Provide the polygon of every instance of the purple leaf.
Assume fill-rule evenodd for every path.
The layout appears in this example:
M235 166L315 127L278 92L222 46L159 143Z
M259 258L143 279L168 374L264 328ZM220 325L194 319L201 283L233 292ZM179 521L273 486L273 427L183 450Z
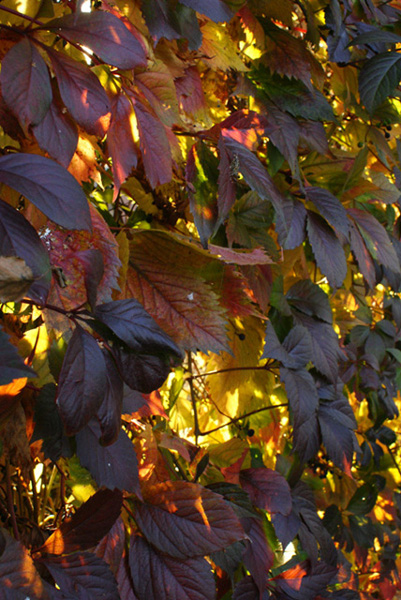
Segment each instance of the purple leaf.
M103 256L100 250L92 249L79 251L75 252L75 257L82 265L84 269L84 281L87 294L87 298L92 310L95 309L97 293L97 289L104 275L104 265Z
M42 440L41 452L43 452L45 458L57 462L61 456L71 456L71 450L69 445L69 441L65 434L61 418L55 401L57 388L52 382L44 385L35 401L35 411L34 415L35 427L30 443L38 440Z
M107 564L100 558L89 552L79 552L65 556L60 556L48 557L41 561L49 571L60 589L62 593L77 600L95 600L100 598L103 600L119 600L119 596L116 582L112 573Z
M269 546L263 526L262 520L258 519L246 519L242 521L248 537L246 541L246 549L243 556L243 561L245 566L252 576L258 588L261 595L266 588L266 584L269 577L268 572L273 565L275 556L273 551Z
M266 134L272 142L278 149L287 161L293 173L299 174L298 159L298 146L300 127L296 119L287 113L282 111L273 104L269 103L264 106L267 112L266 117Z
M0 199L0 256L17 256L23 259L31 269L35 280L30 287L27 296L41 303L45 303L49 292L52 277L49 256L36 231L21 213Z
M18 153L0 157L0 181L14 189L24 196L55 223L67 229L91 230L92 227L88 203L84 193L75 178L65 169L50 159L34 154Z
M236 586L233 593L232 600L268 600L270 597L270 595L266 589L261 597L261 593L256 584L251 576L245 576Z
M300 129L300 143L303 144L304 142L308 145L310 149L315 151L321 154L329 154L329 148L323 123L316 121L308 121L310 120L299 123Z
M306 233L305 230L306 218L307 212L303 204L294 198L293 203L293 209L289 228L288 233L283 244L284 249L295 249L304 242Z
M351 475L351 466L356 440L355 435L352 430L356 423L342 412L337 410L336 402L327 404L321 404L318 415L319 423L322 436L322 441L327 451L329 458L341 469Z
M364 277L366 282L371 289L374 289L376 282L376 272L374 262L362 236L357 226L356 222L352 220L350 228L350 242L351 248L359 267L360 271Z
M291 497L290 488L285 478L279 473L268 468L252 468L240 470L240 479L241 485L245 491L247 491L253 503L260 508L271 513L279 512L282 514L288 514L291 510Z
M101 10L97 10L89 13L76 12L54 20L46 24L46 29L61 31L64 37L70 41L78 43L89 48L105 62L121 69L132 69L140 66L145 67L147 63L145 51L138 39L134 36L119 18L113 14Z
M152 188L170 182L172 178L172 160L170 144L164 126L138 98L135 98L134 107L139 132L140 142L140 147L146 175Z
M210 600L215 597L215 584L210 565L202 558L191 558L183 557L181 561L158 552L142 536L136 535L131 537L129 557L129 562L135 593L139 600Z
M21 543L13 539L5 529L0 528L0 546L1 550L0 561L0 587L2 600L23 600L30 597L33 599L49 600L52 598L45 589L45 584L41 579L27 550Z
M86 550L95 547L99 542L109 531L120 514L123 499L121 491L104 489L106 490L99 490L77 509L75 513L69 518L64 520L60 527L55 530L46 541L38 550L43 555L47 554L54 555L70 554L79 550Z
M159 388L165 381L171 369L171 365L165 357L146 354L142 354L127 351L116 345L113 348L113 354L122 377L129 387L140 392L147 394Z
M315 383L310 373L305 370L293 370L282 367L280 370L281 377L285 384L286 391L294 416L294 428L302 424L315 414L317 410L319 402Z
M25 130L31 125L37 125L45 116L52 100L52 92L49 74L46 64L38 51L28 38L24 37L21 41L13 46L5 56L2 62L0 80L4 100L12 111L17 115L20 122Z
M40 147L64 167L68 167L77 147L78 141L78 131L75 123L68 114L64 114L58 103L54 98L43 120L37 125L33 127L33 132Z
M301 425L294 426L293 437L293 448L298 452L301 462L306 462L316 455L319 449L321 441L317 418L317 414L315 412L310 418L301 423Z
M106 447L101 446L98 440L101 436L101 432L99 424L93 419L87 426L78 433L76 437L77 449L77 455L82 465L89 470L99 486L104 486L110 489L115 488L136 494L140 498L141 492L139 483L137 458L133 444L124 430L120 430L118 438L116 442Z
M82 429L96 413L103 401L107 384L106 366L102 351L93 337L78 325L77 325L67 348L59 378L59 389L57 403L68 435L73 435Z
M152 36L156 38L157 42L161 37L171 40L181 37L180 33L176 28L176 23L174 23L174 12L172 8L166 0L143 0L142 5L142 9L147 25Z
M146 354L166 355L167 356L171 354L175 357L182 358L182 354L180 350L173 340L161 329L150 315L145 310L139 302L133 299L125 299L111 302L97 306L94 313L95 317L106 325L122 340L134 351Z
M197 484L180 481L167 481L148 488L144 495L145 503L136 502L135 520L148 541L161 551L174 557L181 559L203 556L224 548L237 541L246 537L238 518L226 501L219 495Z
M349 220L347 216L347 213L340 201L329 191L319 187L306 187L305 190L306 196L318 209L323 216L336 230L340 232L348 239L349 235Z
M115 442L118 438L121 427L121 413L123 401L123 381L115 365L114 361L107 350L103 350L103 354L106 365L106 387L103 401L97 413L102 434L100 441L103 446L109 445Z
M223 138L219 137L218 146L220 157L218 183L218 199L217 201L219 217L219 222L223 222L228 215L230 210L234 203L236 198L236 185L233 176L230 171L230 168L233 163L230 160L229 155L224 145Z
M305 279L296 282L288 291L286 295L286 298L290 305L300 312L310 316L315 317L329 324L333 321L331 308L328 297L320 287L309 279Z
M215 22L225 22L230 20L235 15L223 0L180 0L180 3L193 9L201 14L206 15L210 19Z
M322 217L314 212L308 211L307 228L309 239L318 267L327 278L330 285L334 288L341 287L347 273L347 266L344 251L337 237L332 229Z
M282 344L279 341L272 325L270 321L268 321L266 329L265 345L262 358L272 358L280 361L286 367L296 369L304 367L311 359L312 352L310 335L304 327L298 326L292 328Z
M16 348L9 342L9 337L0 327L0 362L1 366L0 375L0 385L5 385L12 382L13 380L25 377L29 377L31 378L36 377L36 373L28 366L24 364L23 360L19 355Z
M282 544L284 550L297 534L301 523L299 519L292 510L288 515L282 515L278 513L273 514L271 517L275 532L277 537Z
M57 80L61 97L68 110L77 123L89 133L102 138L108 130L110 119L110 103L108 97L99 80L85 64L78 62L66 55L47 48Z
M131 170L137 166L137 149L131 131L130 117L133 112L133 107L125 94L121 93L112 99L112 113L110 126L107 133L107 151L112 160L112 167L114 182L114 192L113 199L115 200L122 184L130 174Z
M304 570L299 567L303 567L308 563L302 563L288 570L273 579L276 584L277 590L289 600L312 600L321 593L325 591L327 586L333 579L337 572L337 568L329 565L323 562L320 562L311 569Z

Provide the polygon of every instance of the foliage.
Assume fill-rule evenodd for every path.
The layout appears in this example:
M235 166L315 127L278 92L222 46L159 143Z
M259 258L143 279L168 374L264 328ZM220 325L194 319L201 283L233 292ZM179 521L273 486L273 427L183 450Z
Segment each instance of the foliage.
M6 0L0 4L1 95L0 100L0 439L0 598L143 600L163 599L316 600L392 599L400 588L400 449L397 441L401 383L401 208L400 81L401 6L399 1L297 0L117 0L113 2Z

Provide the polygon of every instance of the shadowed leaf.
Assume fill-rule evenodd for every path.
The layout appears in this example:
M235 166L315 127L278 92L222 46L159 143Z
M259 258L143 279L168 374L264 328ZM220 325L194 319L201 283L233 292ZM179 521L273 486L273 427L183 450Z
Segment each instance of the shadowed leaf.
M244 469L240 471L240 479L241 485L248 493L253 503L261 509L266 510L270 513L274 513L289 514L292 505L289 485L283 476L277 472L267 468L252 468L250 469Z

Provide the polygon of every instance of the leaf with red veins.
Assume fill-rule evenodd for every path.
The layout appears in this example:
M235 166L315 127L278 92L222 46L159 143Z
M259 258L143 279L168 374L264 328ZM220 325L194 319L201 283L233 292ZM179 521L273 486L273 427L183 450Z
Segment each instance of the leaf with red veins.
M111 300L112 289L118 289L117 278L121 263L118 254L118 246L108 226L100 214L90 205L90 209L93 228L93 232L64 230L49 222L44 230L40 232L40 237L49 250L50 261L54 269L61 269L59 281L53 280L48 302L66 310L72 310L87 302L87 293L85 283L85 276L80 252L91 250L99 250L103 258L104 272L97 291L97 303L107 302Z

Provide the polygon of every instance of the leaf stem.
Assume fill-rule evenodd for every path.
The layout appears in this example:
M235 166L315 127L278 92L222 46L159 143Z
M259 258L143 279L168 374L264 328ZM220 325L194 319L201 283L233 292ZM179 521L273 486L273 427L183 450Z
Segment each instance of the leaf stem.
M199 431L199 436L204 436L208 435L228 426L248 417L253 415L264 411L271 410L288 406L288 403L280 403L282 404L272 405L254 410L250 412L240 416L232 419L225 424L216 427L212 429L205 432Z
M254 366L234 367L226 368L218 370L210 371L205 373L193 375L191 370L190 376L186 377L186 380L190 382L194 379L206 377L212 375L220 374L222 373L235 371L258 370L273 372L267 365L263 366Z
M14 507L11 478L11 472L10 463L9 459L6 459L5 468L6 466L6 481L7 499L7 503L8 511L10 515L11 519L14 536L16 540L19 540L19 534L15 512Z

